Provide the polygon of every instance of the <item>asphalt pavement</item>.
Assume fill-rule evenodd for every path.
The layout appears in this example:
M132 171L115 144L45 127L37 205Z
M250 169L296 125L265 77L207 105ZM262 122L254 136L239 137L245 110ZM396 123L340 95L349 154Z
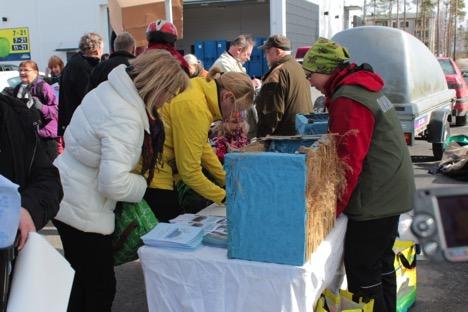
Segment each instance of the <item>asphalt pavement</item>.
M417 267L417 298L416 303L411 312L441 312L439 311L461 312L468 311L468 262L460 263L434 262L427 260L419 260ZM459 186L465 185L468 187L467 183L460 182L439 174L435 175L428 174L428 170L438 164L432 158L432 154L431 145L423 141L416 141L416 144L410 148L414 166L416 186L418 189L427 188L437 188ZM451 135L462 134L468 135L468 126L462 127L451 127Z
M468 311L468 263L437 263L426 260L419 260L417 267L417 301L411 312ZM139 261L116 267L117 291L112 312L144 312L148 311L146 299L144 279ZM438 164L433 159L431 145L424 141L416 141L415 145L410 148L414 166L416 186L418 188L460 186L462 183L444 176L428 174L428 169ZM50 242L61 252L60 240L55 229L51 226L42 231ZM468 134L468 126L451 128L452 135L457 134Z

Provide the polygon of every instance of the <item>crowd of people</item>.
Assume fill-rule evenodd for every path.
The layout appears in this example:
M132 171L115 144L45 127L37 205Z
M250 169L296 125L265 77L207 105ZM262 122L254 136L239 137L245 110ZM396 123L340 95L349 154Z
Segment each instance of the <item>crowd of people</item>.
M350 291L375 298L377 311L394 311L395 289L391 246L395 240L399 214L409 210L411 193L414 188L411 164L395 112L382 93L383 81L368 65L350 64L348 50L323 37L311 46L301 66L291 55L291 43L285 36L274 35L261 45L270 69L261 80L247 76L244 65L250 58L255 43L249 35L238 35L208 71L193 54L182 55L176 50L177 30L171 22L158 20L149 24L146 32L147 50L135 57L135 40L129 32L116 35L111 54L103 58L104 42L98 33L87 33L80 39L79 50L65 65L59 57L51 56L48 65L49 77L42 79L35 61L25 61L20 64L21 83L7 95L0 95L1 138L0 173L21 186L22 210L20 226L21 249L29 232L39 230L51 219L61 236L65 257L76 272L67 311L110 311L116 290L116 284L112 254L112 234L114 230L114 209L117 201L138 202L145 199L160 222L166 222L185 212L197 212L211 202L222 204L226 201L225 176L222 161L225 153L245 146L254 137L295 135L295 115L312 113L311 85L317 87L326 97L330 131L345 136L338 150L341 157L351 169L347 173L347 187L337 207L337 216L344 211L350 218L345 246L345 263ZM187 203L183 197L187 189L200 198L202 204ZM358 131L359 135L347 135L350 130ZM12 141L12 132L20 135Z

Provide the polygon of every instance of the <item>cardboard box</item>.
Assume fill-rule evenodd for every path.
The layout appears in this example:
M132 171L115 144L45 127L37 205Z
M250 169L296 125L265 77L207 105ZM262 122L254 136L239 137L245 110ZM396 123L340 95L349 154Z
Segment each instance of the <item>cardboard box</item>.
M265 153L230 153L225 156L225 167L227 174L227 201L228 235L228 257L232 258L302 266L309 257L306 244L307 226L306 187L307 186L306 175L307 171L306 158L305 154Z
M158 19L166 19L165 8L165 0L109 0L108 4L109 8L110 22L113 29L117 34L125 31L131 33L135 38L138 47L145 46L147 45L145 31L149 23ZM172 5L173 21L178 31L179 39L183 37L183 0L172 0Z

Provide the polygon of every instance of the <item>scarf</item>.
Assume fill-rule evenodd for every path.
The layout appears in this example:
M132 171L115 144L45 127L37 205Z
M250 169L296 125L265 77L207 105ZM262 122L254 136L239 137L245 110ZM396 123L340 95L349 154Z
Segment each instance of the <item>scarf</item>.
M141 175L148 173L147 180L149 186L153 178L155 169L157 164L162 164L162 157L165 137L164 126L163 122L159 117L159 115L155 114L155 119L151 118L147 112L150 128L150 133L144 132L144 140L142 148L142 162Z
M148 48L149 50L156 49L160 49L168 51L171 55L177 59L181 66L184 71L189 75L189 68L188 64L181 54L176 50L173 44L165 43L150 43L148 44Z

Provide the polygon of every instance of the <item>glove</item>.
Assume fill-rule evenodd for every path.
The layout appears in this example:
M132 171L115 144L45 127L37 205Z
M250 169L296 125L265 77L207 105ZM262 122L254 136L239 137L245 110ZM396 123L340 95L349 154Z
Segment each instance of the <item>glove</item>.
M35 108L41 111L42 109L43 104L40 101L37 97L33 97L33 103L34 101L33 105Z

